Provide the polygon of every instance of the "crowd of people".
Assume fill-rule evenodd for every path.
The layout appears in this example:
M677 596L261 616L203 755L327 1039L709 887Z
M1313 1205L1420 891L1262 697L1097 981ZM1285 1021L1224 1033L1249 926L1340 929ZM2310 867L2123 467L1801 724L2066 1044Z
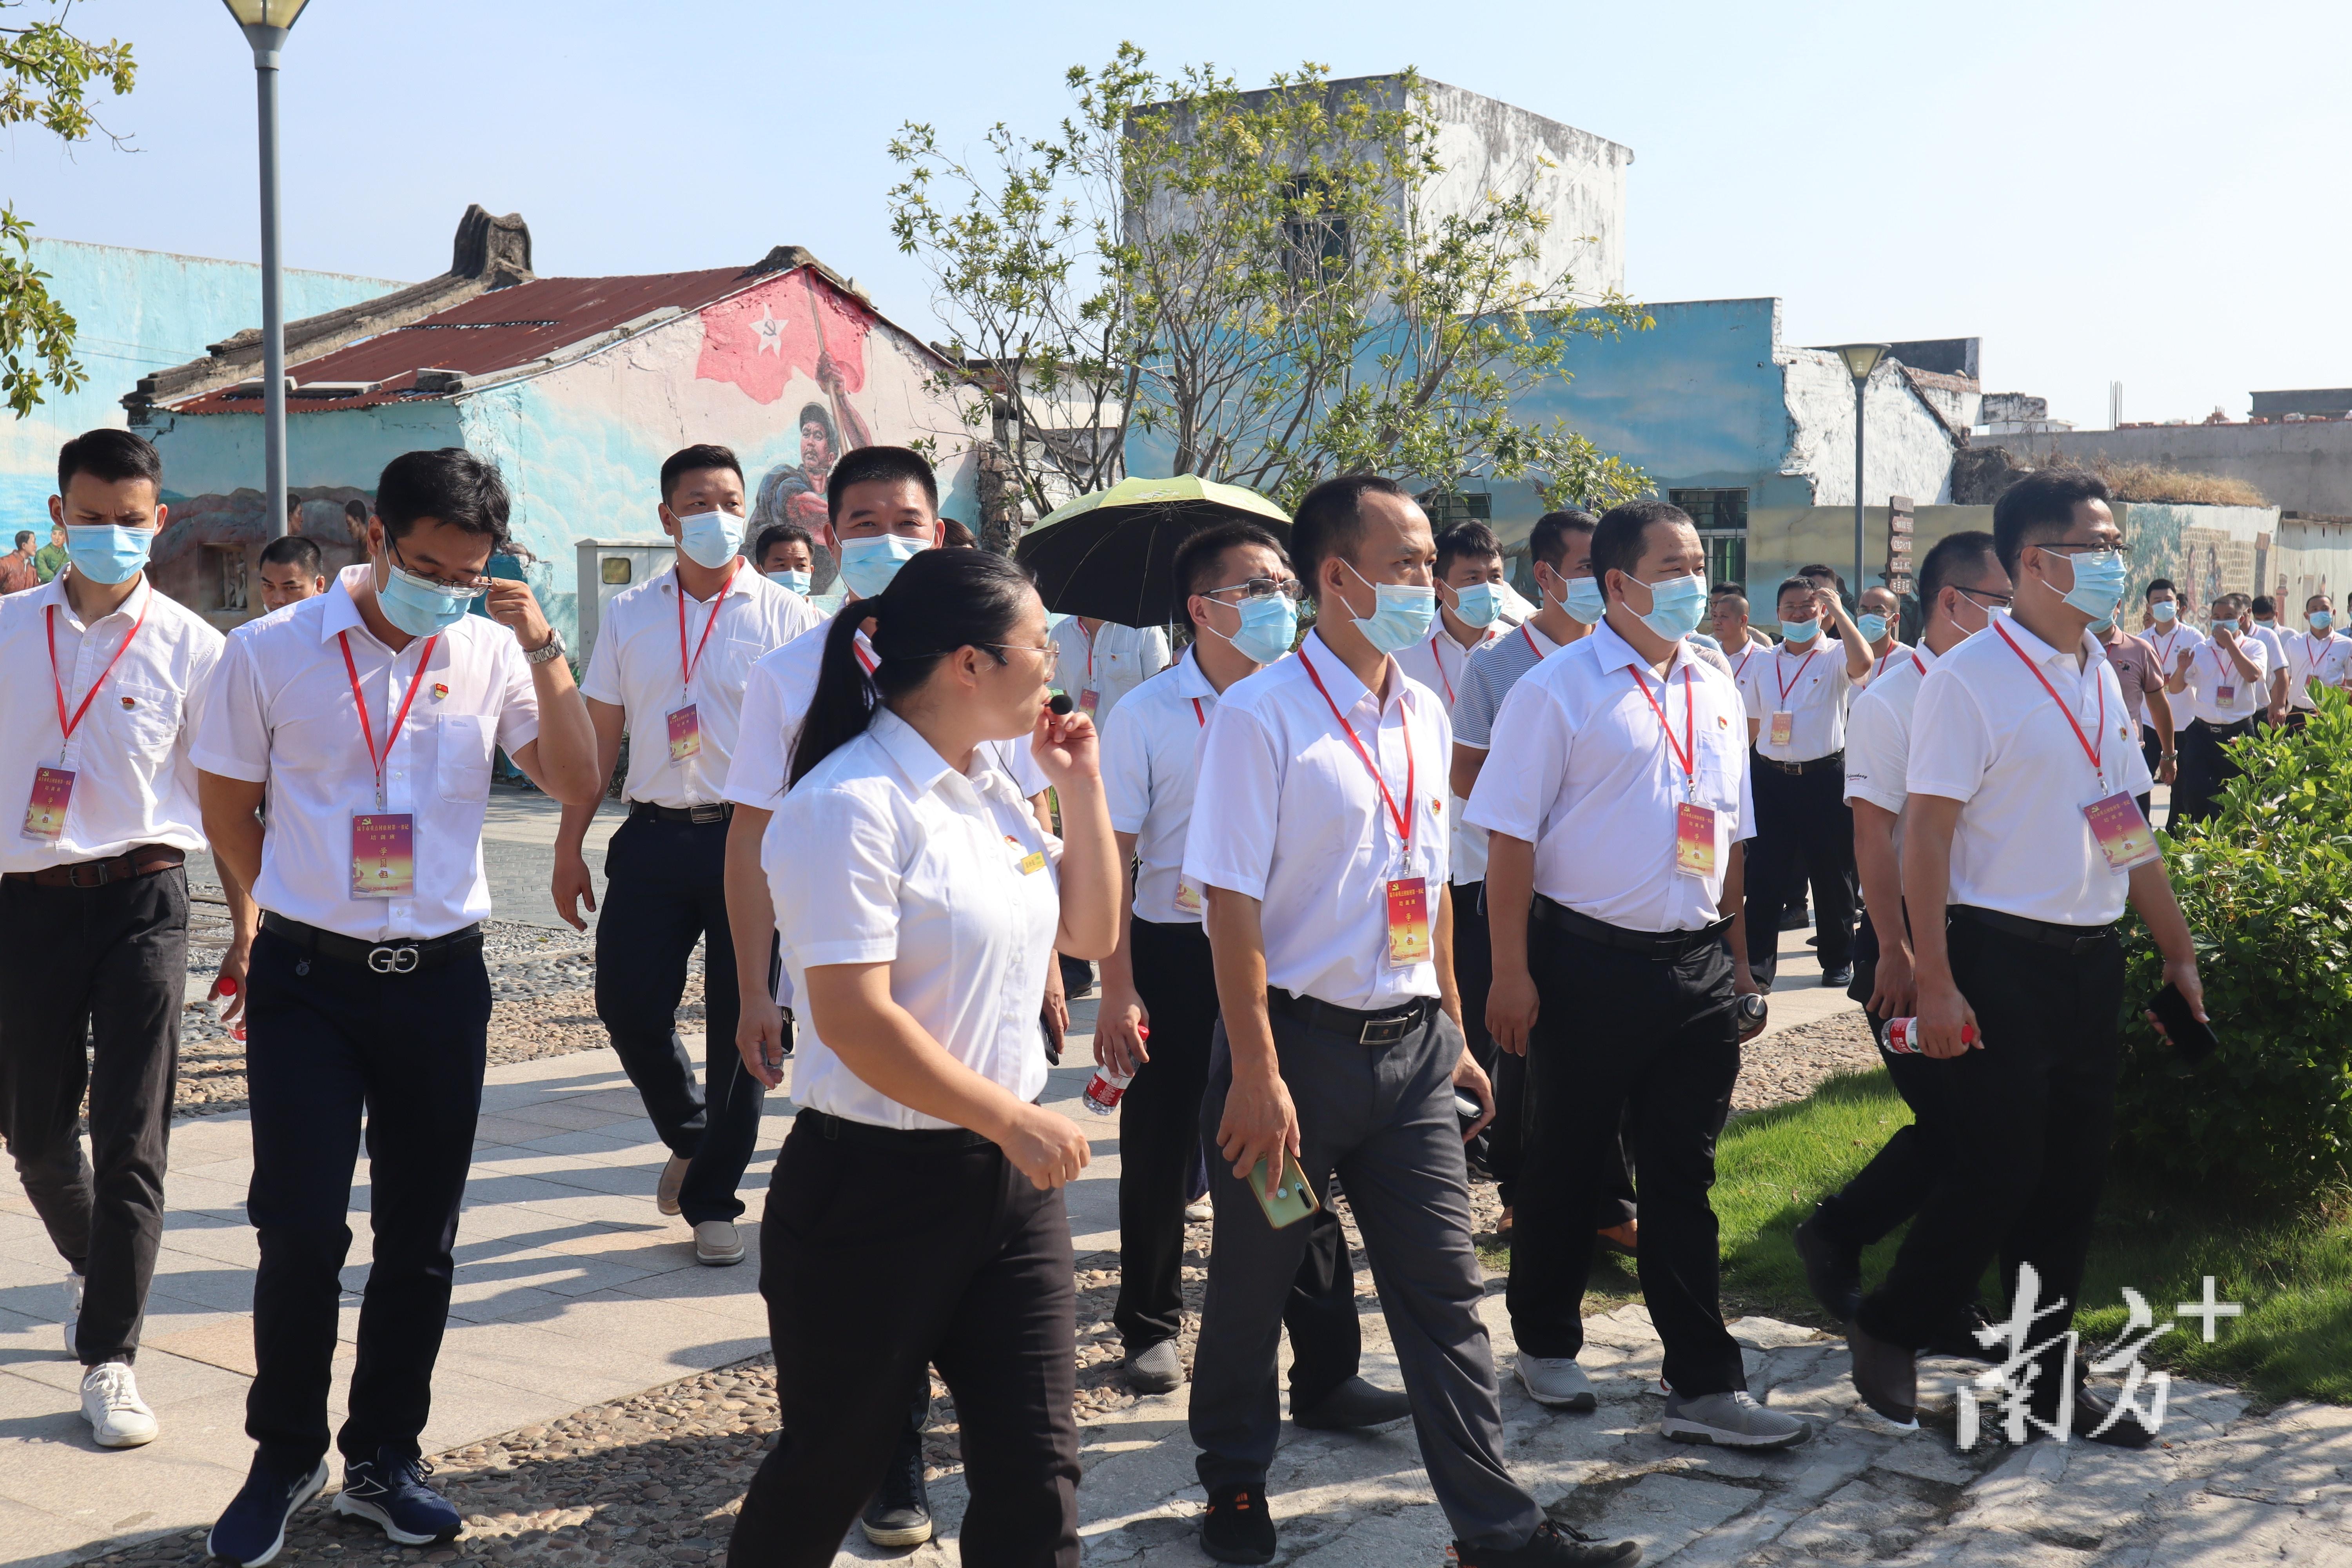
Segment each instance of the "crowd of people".
M1591 1541L1551 1520L1508 1466L1468 1186L1475 1169L1500 1183L1517 1378L1551 1411L1594 1411L1580 1309L1599 1251L1630 1252L1664 1349L1663 1437L1766 1452L1806 1443L1814 1426L1752 1396L1719 1300L1714 1152L1786 927L1810 905L1824 979L1861 1001L1914 1120L1796 1232L1811 1286L1850 1336L1853 1386L1875 1422L1915 1426L1920 1352L1981 1352L1977 1288L1992 1263L2076 1296L2114 1118L2126 902L2145 923L2188 1015L2203 1017L2195 955L2146 818L2153 781L2179 770L2174 820L2209 811L2249 722L2291 723L2352 659L2323 596L2293 637L2232 595L2200 636L2162 581L2146 589L2147 636L2117 629L2127 572L2105 486L2088 475L2033 473L1921 563L1916 645L1899 642L1900 600L1808 567L1774 594L1777 640L1751 627L1744 586L1710 584L1692 519L1665 501L1546 514L1530 536L1531 613L1484 523L1435 531L1407 490L1371 475L1318 484L1283 536L1244 520L1194 532L1174 558L1179 655L1163 630L1050 617L1027 574L941 516L931 465L909 448L861 447L831 468L822 526L750 526L741 465L724 447L688 446L661 466L656 511L676 564L610 599L581 679L527 583L485 575L509 519L496 468L459 449L406 453L383 471L356 563L333 574L299 534L262 552L263 615L225 637L146 581L165 510L159 455L135 433L98 430L65 445L53 510L66 567L0 605L0 649L53 679L0 684L0 745L29 803L0 860L0 1131L68 1271L64 1337L96 1441L135 1447L158 1432L132 1371L159 1237L187 942L187 856L210 851L234 927L215 988L246 1026L257 1239L248 1479L210 1534L215 1556L260 1568L343 1457L333 1508L417 1545L461 1528L420 1455L486 1066L483 822L497 752L562 807L551 893L574 926L595 911L595 1008L667 1154L654 1196L712 1268L742 1261L743 1174L789 1058L795 1113L760 1216L760 1276L778 1370L781 1428L745 1497L729 1551L736 1564L824 1564L854 1526L887 1547L930 1537L921 1440L934 1368L954 1396L969 1493L960 1551L973 1565L1076 1564L1075 1272L1064 1191L1089 1161L1081 1129L1041 1104L1076 988L1101 964L1097 1074L1120 1110L1118 1332L1137 1390L1179 1388L1185 1218L1205 1196L1213 1229L1188 1406L1213 1560L1271 1561L1285 1329L1294 1424L1351 1430L1409 1418L1463 1568L1636 1563L1636 1544ZM328 1415L352 1181L364 1137L373 1252L344 1423ZM2029 1391L2036 1414L2103 1443L2146 1444L2149 1428L2052 1352ZM1342 1199L1367 1252L1403 1388L1366 1381ZM675 1022L698 944L711 1045L699 1076ZM614 776L625 801L598 900L585 836ZM1861 1250L1908 1221L1892 1271L1865 1295ZM809 596L826 566L842 590L829 616Z

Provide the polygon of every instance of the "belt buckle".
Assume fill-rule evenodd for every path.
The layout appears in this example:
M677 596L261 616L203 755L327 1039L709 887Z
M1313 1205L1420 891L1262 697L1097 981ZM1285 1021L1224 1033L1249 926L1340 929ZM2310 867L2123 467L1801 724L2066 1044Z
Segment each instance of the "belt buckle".
M367 965L372 971L383 974L398 974L410 973L417 967L419 960L417 948L414 944L395 945L387 943L375 946L366 955Z
M727 809L722 804L697 804L688 808L689 821L698 825L725 820L727 816Z
M1412 1019L1409 1016L1365 1021L1360 1032L1359 1044L1366 1046L1387 1046L1401 1042L1410 1031Z
M77 889L90 889L105 887L110 880L111 864L106 861L90 861L66 866L68 886ZM94 879L85 882L80 874L86 868L92 873Z

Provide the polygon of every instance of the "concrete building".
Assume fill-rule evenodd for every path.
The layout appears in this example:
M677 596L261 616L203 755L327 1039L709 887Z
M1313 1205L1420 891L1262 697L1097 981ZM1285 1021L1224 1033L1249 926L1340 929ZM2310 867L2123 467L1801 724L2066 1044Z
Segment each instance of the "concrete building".
M2048 430L2028 434L1979 436L1975 444L2001 446L2021 463L2041 467L2063 462L2084 467L2098 459L2238 479L2252 486L2265 500L2288 513L2327 518L2352 518L2352 419L2290 414L2240 422L2127 426L2115 430Z
M802 248L782 245L751 265L621 279L542 278L532 270L529 232L518 216L494 219L476 206L460 224L450 271L435 279L289 326L289 471L305 528L337 563L355 556L359 532L345 506L367 502L388 459L416 447L462 447L498 461L514 498L513 532L527 575L560 626L575 630L575 542L584 538L658 541L656 476L664 457L701 440L733 447L755 497L752 521L824 522L824 483L840 452L866 442L938 442L944 510L972 517L974 466L961 387L940 390L950 364ZM259 487L263 433L257 347L233 339L205 358L145 377L124 404L164 455L172 521L154 550L157 581L175 597L231 626L258 607L245 589L269 522Z

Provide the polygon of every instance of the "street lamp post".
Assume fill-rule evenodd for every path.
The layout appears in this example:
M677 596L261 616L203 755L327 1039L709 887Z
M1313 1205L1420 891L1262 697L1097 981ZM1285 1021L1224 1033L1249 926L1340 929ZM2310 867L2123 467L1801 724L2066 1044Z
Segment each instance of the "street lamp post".
M267 530L271 538L284 534L287 523L286 395L281 259L279 243L279 184L278 164L277 87L279 51L307 0L223 0L251 45L256 73L258 108L263 327Z
M1865 394L1867 382L1891 345L1871 342L1842 345L1835 351L1843 359L1853 382L1855 399L1854 563L1853 594L1857 604L1864 589L1865 563L1864 453L1864 437Z

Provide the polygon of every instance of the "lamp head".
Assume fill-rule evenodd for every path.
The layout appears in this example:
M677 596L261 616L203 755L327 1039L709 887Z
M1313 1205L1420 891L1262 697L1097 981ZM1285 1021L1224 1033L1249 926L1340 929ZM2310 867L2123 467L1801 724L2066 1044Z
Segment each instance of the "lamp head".
M1891 345L1881 342L1841 344L1835 351L1843 361L1853 379L1858 383L1867 381Z
M224 0L225 5L242 27L267 26L283 30L290 28L309 0Z

